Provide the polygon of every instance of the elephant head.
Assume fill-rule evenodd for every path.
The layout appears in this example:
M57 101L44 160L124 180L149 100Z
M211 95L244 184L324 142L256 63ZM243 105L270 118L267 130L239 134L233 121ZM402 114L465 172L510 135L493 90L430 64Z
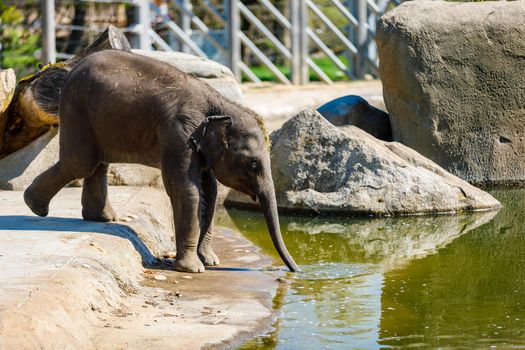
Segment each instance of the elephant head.
M207 118L200 129L197 144L208 165L212 170L218 181L227 186L250 196L254 201L258 199L263 211L270 235L274 245L282 259L291 271L300 271L298 266L292 258L285 245L281 234L278 215L275 191L271 172L268 137L263 131L263 127L255 117L248 117L212 116Z

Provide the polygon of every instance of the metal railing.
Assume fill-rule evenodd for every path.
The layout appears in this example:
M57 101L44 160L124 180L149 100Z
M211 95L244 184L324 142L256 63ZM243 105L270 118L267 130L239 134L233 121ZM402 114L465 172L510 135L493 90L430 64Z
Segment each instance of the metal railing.
M266 68L275 79L284 84L307 84L310 80L310 72L320 80L330 84L333 80L318 62L318 56L324 56L338 73L351 79L362 79L368 74L376 77L378 64L377 50L375 44L375 24L388 7L399 5L399 0L287 0L286 11L268 0L247 1L237 0L212 1L208 0L191 1L187 0L167 0L173 14L147 0L112 1L108 0L85 0L85 2L125 3L134 7L137 21L123 29L132 37L132 46L146 50L181 51L216 60L229 66L237 78L260 83L260 79L252 68L257 65ZM54 35L54 0L43 0L44 32L44 56L46 61L68 56L61 53L55 53ZM211 16L216 24L214 28L196 13L193 4L198 4L201 17L204 9L206 15ZM271 18L273 24L279 26L278 34L252 9L256 5L259 15L264 12L264 18ZM338 51L326 42L328 38L338 46ZM59 25L60 29L74 28L70 25ZM332 19L334 15L339 17L338 23ZM241 28L251 27L250 33ZM265 40L256 40L255 35ZM288 68L285 73L283 66ZM152 18L155 24L152 28Z

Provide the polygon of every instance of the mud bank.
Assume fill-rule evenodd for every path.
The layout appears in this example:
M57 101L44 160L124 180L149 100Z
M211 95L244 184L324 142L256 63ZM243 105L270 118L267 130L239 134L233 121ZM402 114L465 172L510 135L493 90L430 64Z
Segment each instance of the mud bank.
M165 349L210 349L230 347L269 328L273 320L272 301L278 289L277 277L282 276L282 272L262 270L272 262L260 253L258 248L231 230L218 228L214 248L221 259L221 267L208 269L204 274L190 274L174 272L172 266L173 260L156 258L167 254L174 249L171 240L172 227L169 203L163 192L150 188L113 187L109 190L114 209L121 215L119 222L108 224L87 222L80 219L81 188L68 188L61 191L51 204L49 218L40 218L32 215L23 202L21 192L0 192L0 349L40 348L45 349L113 349L117 348L136 349L150 348Z

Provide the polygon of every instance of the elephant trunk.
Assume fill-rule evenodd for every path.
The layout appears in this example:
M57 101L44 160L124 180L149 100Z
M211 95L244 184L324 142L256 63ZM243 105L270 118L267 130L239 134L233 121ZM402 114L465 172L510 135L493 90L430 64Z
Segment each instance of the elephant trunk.
M272 239L273 243L281 258L292 272L299 272L301 271L291 256L286 247L281 234L280 228L275 194L273 184L269 186L265 186L265 189L259 192L257 196L263 211L270 235Z

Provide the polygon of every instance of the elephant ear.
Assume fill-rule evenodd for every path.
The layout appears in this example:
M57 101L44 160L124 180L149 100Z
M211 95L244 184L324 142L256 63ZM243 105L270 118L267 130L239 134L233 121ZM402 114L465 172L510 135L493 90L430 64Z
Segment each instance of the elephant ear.
M208 166L211 168L217 160L221 158L224 152L228 147L227 130L233 123L232 117L227 116L208 116L200 128L199 136L195 138L194 142L198 150L204 157Z

